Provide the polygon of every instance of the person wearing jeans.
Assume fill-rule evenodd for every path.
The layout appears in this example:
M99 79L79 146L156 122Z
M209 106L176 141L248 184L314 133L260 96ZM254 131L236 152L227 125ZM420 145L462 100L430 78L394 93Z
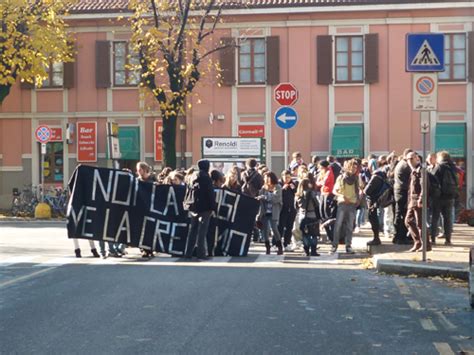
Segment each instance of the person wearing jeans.
M270 230L272 231L275 239L278 250L277 254L282 255L283 251L281 236L278 229L278 225L282 206L282 190L278 182L277 176L272 172L266 172L264 175L264 184L262 189L261 189L257 198L260 202L260 210L258 218L262 223L262 232L265 242L266 250L266 254L270 254Z
M344 173L338 177L334 186L333 192L337 199L338 205L334 233L334 238L332 244L331 253L335 253L337 250L339 241L342 237L345 240L346 252L350 254L354 253L351 246L353 229L355 220L357 204L359 200L359 183L357 173L357 165L356 160L352 159L344 163Z

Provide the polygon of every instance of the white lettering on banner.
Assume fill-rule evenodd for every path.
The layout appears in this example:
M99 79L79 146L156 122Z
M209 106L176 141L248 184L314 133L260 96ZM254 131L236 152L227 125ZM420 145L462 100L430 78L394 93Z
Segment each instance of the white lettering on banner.
M139 243L139 248L141 248L147 250L151 250L151 247L143 244L147 222L150 221L156 223L156 219L146 216L145 215L144 219L141 233Z
M135 179L135 184L134 195L135 193L134 197L133 206L136 206L138 193L139 187L139 180L137 179Z
M154 236L153 243L153 250L156 250L156 245L157 237L160 244L160 246L161 250L165 250L163 241L161 233L170 234L170 226L171 222L157 220ZM164 225L165 229L160 228L160 225Z
M187 223L173 223L172 225L170 239L168 251L170 254L183 255L184 255L184 251L178 251L173 249L174 240L179 240L182 238L178 236L176 236L176 229L179 228L184 228L186 229L188 225Z
M108 226L110 211L111 210L107 208L105 217L103 233L102 238L105 241L109 241L113 242L116 240L112 237L109 237L108 234Z
M170 205L174 208L175 212L175 215L178 216L179 214L178 204L177 201L175 192L173 187L171 186L169 187L167 199L166 206L163 213L165 215L169 214L168 213L168 208Z
M235 218L235 214L238 207L238 204L240 199L240 195L236 193L226 190L220 190L216 195L217 200L218 204L216 215L217 218L223 220L227 221L234 222ZM227 197L233 198L228 202Z
M82 236L93 238L94 236L94 235L90 233L86 233L86 224L91 223L92 223L92 219L88 219L87 217L88 211L93 211L94 213L97 209L94 207L86 206L85 209L84 217L82 227Z
M116 203L117 204L126 206L130 206L131 197L133 184L133 179L134 179L133 175L127 172L123 171L115 171L115 175L113 192L112 203ZM128 178L129 182L127 197L126 201L123 201L117 200L117 196L118 184L120 180L120 176L125 176Z
M240 251L239 255L241 256L244 255L245 246L247 237L247 234L234 230L230 230L229 237L227 243L227 245L225 249L227 254L229 253L229 251L232 239L235 236L241 237L242 239Z
M113 177L114 172L112 169L109 173L109 177L107 183L107 192L105 189L104 184L100 175L99 170L94 170L93 185L92 196L92 200L95 201L96 197L97 185L99 185L101 191L105 201L109 203L111 190L111 185Z
M131 241L130 230L130 224L128 211L125 211L124 213L117 232L115 238L115 242L118 242L119 239L121 234L123 231L127 232L127 243L130 243Z
M155 199L156 187L158 185L153 185L150 203L150 212L155 213L161 215L167 215L169 206L173 207L175 211L175 215L178 216L179 214L178 204L175 192L173 187L171 185L168 191L166 204L164 210L162 211L155 209L154 202L157 200Z
M82 206L79 211L79 214L77 215L71 203L70 214L71 218L72 217L75 227L77 228L79 222L81 218L83 213L86 206Z

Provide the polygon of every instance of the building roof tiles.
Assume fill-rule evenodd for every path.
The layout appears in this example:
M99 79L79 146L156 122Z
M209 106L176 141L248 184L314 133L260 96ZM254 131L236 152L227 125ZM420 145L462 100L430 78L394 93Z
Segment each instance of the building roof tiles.
M230 9L261 8L292 7L316 7L339 6L362 5L375 5L418 4L441 3L464 2L469 3L473 0L382 0L216 0L224 3L224 8ZM78 0L70 9L70 13L99 13L124 12L128 12L128 0ZM208 2L204 0L197 0L205 4Z

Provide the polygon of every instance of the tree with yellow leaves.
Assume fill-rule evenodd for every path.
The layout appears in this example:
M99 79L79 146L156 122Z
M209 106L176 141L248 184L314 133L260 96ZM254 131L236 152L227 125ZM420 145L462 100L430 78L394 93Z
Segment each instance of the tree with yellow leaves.
M66 31L67 26L63 17L66 13L67 8L71 2L67 0L0 0L0 105L8 95L11 87L17 80L40 84L47 76L47 67L53 62L65 62L72 61L71 42Z
M219 78L219 70L218 63L213 63L211 59L212 54L233 45L220 43L216 44L212 43L212 35L221 19L222 4L215 0L130 0L129 7L133 13L131 18L132 44L139 57L139 63L137 67L141 73L141 86L148 88L158 102L163 121L163 154L165 166L176 167L176 131L178 115L186 113L186 99L193 91L196 85L204 73L215 71ZM160 78L165 76L166 80Z

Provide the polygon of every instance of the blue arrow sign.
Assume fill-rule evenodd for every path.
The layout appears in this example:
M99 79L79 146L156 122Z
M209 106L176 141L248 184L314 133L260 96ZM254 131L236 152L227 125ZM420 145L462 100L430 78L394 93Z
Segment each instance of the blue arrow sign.
M437 72L445 70L444 65L445 65L444 56L444 34L438 33L408 33L406 36L406 72Z
M295 126L297 122L298 118L298 114L297 113L293 108L284 106L278 109L275 114L275 119L276 123L280 128L285 129L289 129Z

